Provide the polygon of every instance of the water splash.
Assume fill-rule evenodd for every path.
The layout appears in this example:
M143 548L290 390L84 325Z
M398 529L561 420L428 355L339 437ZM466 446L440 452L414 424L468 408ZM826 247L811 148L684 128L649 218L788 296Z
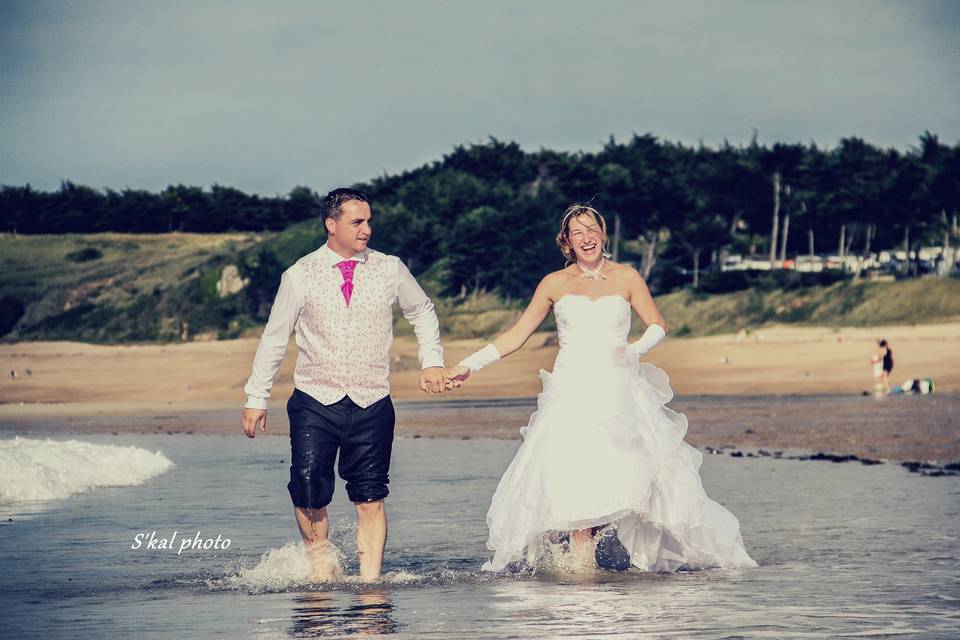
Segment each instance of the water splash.
M468 571L457 571L445 568L425 574L406 567L384 572L374 583L362 582L357 574L348 574L342 551L335 544L331 544L331 559L337 563L336 578L332 581L312 579L313 567L308 550L302 542L291 542L279 548L271 549L261 555L257 564L251 567L242 567L219 578L205 579L201 581L212 591L242 590L254 594L312 590L326 590L361 591L377 585L385 585L409 587L483 581L491 576Z
M242 568L235 574L229 574L222 578L206 581L209 588L213 590L245 590L255 593L276 592L312 586L313 565L307 550L302 542L291 542L279 548L269 550L263 554L255 566L248 568ZM329 545L338 567L342 566L342 555L334 545Z

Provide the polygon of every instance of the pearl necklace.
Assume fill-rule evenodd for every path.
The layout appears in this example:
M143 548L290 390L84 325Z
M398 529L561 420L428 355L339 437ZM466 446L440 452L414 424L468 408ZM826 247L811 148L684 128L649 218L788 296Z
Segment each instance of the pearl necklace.
M605 258L602 256L599 265L596 269L591 269L586 267L578 261L576 263L579 268L582 272L580 278L584 278L592 280L601 279L606 279L606 276L602 274Z

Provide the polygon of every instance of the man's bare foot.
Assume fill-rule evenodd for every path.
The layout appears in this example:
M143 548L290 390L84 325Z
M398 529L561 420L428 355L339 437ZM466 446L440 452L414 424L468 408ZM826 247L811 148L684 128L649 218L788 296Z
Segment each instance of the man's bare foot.
M340 558L340 554L332 544L328 542L322 542L307 548L307 552L311 562L312 570L309 579L313 582L332 582L339 578L342 572Z
M364 563L364 552L358 549L357 554L360 566L360 573L358 577L361 582L368 583L373 583L379 581L380 577L379 566L374 572L369 568L368 563Z

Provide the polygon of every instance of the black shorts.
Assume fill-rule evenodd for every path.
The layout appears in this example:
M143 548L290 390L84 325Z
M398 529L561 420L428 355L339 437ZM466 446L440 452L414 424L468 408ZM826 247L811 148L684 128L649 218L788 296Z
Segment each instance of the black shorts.
M346 396L332 405L325 405L300 390L295 390L287 404L292 454L288 489L294 506L304 508L323 508L331 502L334 488L334 462L339 449L338 473L345 482L348 496L352 502L373 502L386 497L395 421L395 414L391 399L387 396L366 408L361 408Z

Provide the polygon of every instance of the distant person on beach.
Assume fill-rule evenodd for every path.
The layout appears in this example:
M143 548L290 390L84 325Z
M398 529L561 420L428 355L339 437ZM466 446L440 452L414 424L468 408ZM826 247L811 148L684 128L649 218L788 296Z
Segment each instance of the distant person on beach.
M887 394L884 383L883 364L883 357L878 353L874 353L870 360L873 379L873 392L874 396L879 397L883 396ZM868 392L864 392L865 396Z
M520 349L552 309L555 314L560 348L552 372L540 371L543 387L537 409L521 432L523 442L499 482L487 515L491 559L482 567L493 572L525 564L534 568L559 556L569 569L592 571L611 537L617 540L625 563L646 571L757 566L744 549L737 517L705 494L699 473L702 454L683 440L688 419L664 406L673 396L665 372L639 358L666 338L666 325L641 275L634 268L610 261L605 221L594 207L578 203L568 208L561 219L557 240L567 266L544 276L520 319L510 329L447 372L451 387L460 386L483 368ZM639 341L627 341L633 311L648 325Z
M252 373L244 389L248 399L242 413L243 431L250 439L266 428L267 402L274 379L286 351L290 335L295 332L298 355L294 376L295 390L287 403L292 455L288 490L293 503L296 521L313 565L312 580L335 580L339 563L331 543L327 510L334 491L334 462L339 452L338 472L358 513L356 538L361 580L372 581L379 577L387 533L385 504L395 422L394 408L389 395L389 349L392 342L393 306L396 302L413 327L419 345L420 389L430 393L442 393L446 389L438 321L433 304L399 258L369 249L372 213L368 197L360 191L340 187L327 194L320 207L328 242L302 258L282 274L278 291L253 362Z
M889 381L894 365L892 349L886 339L881 339L877 342L879 348L875 358L879 359L881 365L880 369L881 373L880 375L883 386L883 392L887 394L891 394L891 389Z

